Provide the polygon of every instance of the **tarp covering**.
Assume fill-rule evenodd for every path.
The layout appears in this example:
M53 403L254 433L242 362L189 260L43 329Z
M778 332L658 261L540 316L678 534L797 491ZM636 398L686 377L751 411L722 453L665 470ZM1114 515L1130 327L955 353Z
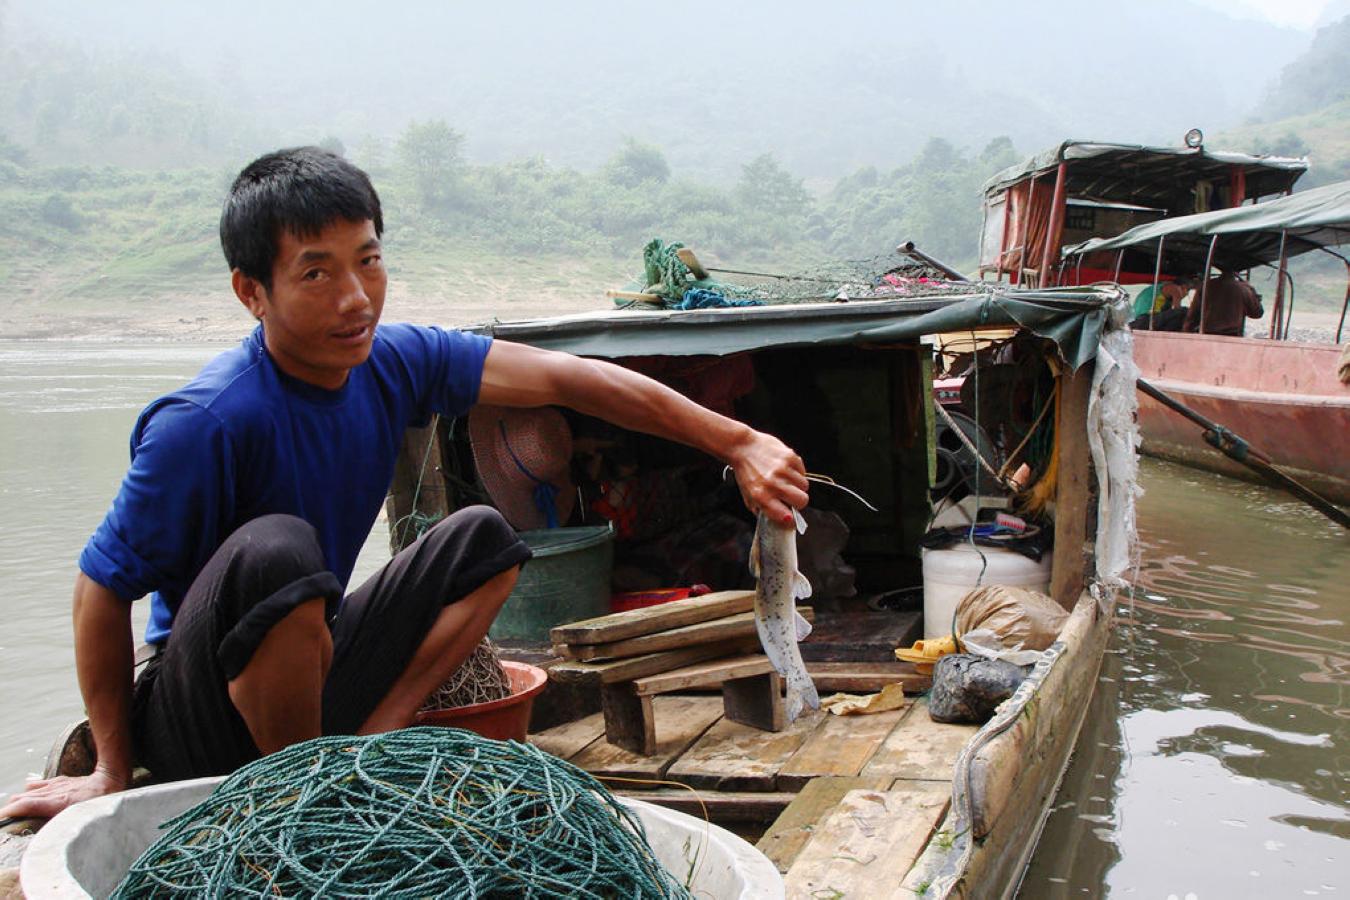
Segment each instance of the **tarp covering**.
M1270 156L1259 156L1200 148L1168 148L1081 141L1068 141L998 173L984 185L986 198L1034 175L1052 181L1059 162L1067 162L1067 196L1103 201L1139 204L1176 214L1196 210L1195 206L1180 207L1201 179L1224 185L1236 169L1244 173L1246 197L1258 197L1286 192L1308 168L1307 159Z
M604 358L656 355L722 355L764 348L865 343L882 344L908 342L925 335L989 328L1024 327L1055 342L1063 358L1073 369L1094 357L1111 305L1123 301L1124 294L1113 286L1039 291L998 290L935 298L800 304L688 311L610 311L520 322L499 322L473 327L474 332L585 356Z
M1350 181L1343 181L1254 205L1166 219L1141 225L1110 238L1096 238L1064 249L1064 257L1127 248L1155 260L1160 237L1163 241L1164 272L1193 273L1203 268L1213 235L1221 236L1215 245L1214 264L1238 271L1278 261L1282 233L1287 233L1284 252L1292 256L1324 247L1350 243Z

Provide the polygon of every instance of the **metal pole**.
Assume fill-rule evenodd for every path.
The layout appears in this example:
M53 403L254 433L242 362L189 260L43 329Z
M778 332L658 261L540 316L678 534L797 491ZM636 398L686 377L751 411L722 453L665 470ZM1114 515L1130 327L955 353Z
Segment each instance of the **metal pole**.
M1154 326L1154 313L1157 303L1157 294L1161 271L1165 236L1160 236L1158 242L1157 257L1155 263L1155 270L1153 282L1153 295L1150 302L1149 313L1149 331L1153 330Z
M1009 228L1011 221L1010 214L1012 197L1010 189L1004 192L1003 231L1000 241L999 253L995 268L996 276L995 281L998 281L1003 273L1009 242L1011 235Z
M1040 262L1040 270L1039 287L1044 288L1051 286L1050 274L1052 261L1059 253L1059 243L1061 239L1065 213L1067 181L1067 162L1061 161L1058 166L1046 236L1046 241Z
M1123 262L1124 248L1123 248L1118 251L1114 270L1113 281L1119 283L1120 274Z
M1200 310L1198 328L1200 334L1205 334L1205 320L1207 316L1208 310L1205 304L1208 283L1214 254L1218 238L1216 233L1212 238L1207 254L1205 266L1202 276L1201 292L1199 296Z
M1030 245L1031 216L1034 199L1034 192L1038 174L1033 174L1028 184L1025 206L1022 217L1023 221L1021 237L1022 242L1017 263L1016 279L1013 283L1020 286L1022 282L1023 271L1026 267L1028 252Z
M1289 287L1287 313L1284 317L1283 326L1283 332L1281 340L1287 340L1292 320L1292 314L1295 304L1296 296L1292 275L1285 271L1285 278Z
M1287 264L1286 250L1287 230L1282 228L1278 261L1277 282L1271 318L1269 337L1273 339L1280 333L1283 316L1284 280Z
M1350 308L1350 261L1346 262L1347 287L1346 294L1337 329L1335 342L1340 344L1343 328L1346 320L1347 308Z
M896 252L908 255L921 261L939 270L951 280L956 281L970 281L966 276L948 265L917 249L913 241L907 241L897 246Z

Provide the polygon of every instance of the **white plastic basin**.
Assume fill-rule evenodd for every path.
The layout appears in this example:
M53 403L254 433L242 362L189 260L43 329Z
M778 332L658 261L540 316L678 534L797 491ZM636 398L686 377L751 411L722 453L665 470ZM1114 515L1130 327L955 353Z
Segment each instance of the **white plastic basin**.
M106 897L119 882L131 864L159 835L159 824L205 799L223 778L206 778L141 788L76 804L55 817L34 837L20 865L21 886L28 899ZM729 831L696 818L642 801L619 798L642 822L658 860L681 881L693 867L690 887L696 896L748 900L777 900L784 897L783 877L762 853Z

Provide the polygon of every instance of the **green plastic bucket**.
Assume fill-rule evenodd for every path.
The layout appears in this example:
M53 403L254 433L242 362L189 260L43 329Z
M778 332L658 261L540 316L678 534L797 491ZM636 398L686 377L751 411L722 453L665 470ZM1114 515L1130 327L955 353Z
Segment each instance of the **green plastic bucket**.
M613 550L613 532L609 526L585 526L526 531L520 535L533 552L533 558L524 566L514 589L490 629L490 636L496 640L543 642L548 640L549 630L556 625L604 615L609 612Z

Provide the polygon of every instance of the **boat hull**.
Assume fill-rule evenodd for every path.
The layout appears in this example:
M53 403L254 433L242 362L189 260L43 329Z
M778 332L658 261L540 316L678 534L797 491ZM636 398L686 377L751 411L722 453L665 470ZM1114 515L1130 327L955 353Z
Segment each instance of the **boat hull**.
M972 739L956 760L951 807L945 820L904 883L911 893L933 898L960 897L979 898L1012 897L1034 849L1089 707L1113 621L1114 600L1098 600L1084 591L1056 642L1046 652L1022 687Z
M1334 502L1350 504L1350 388L1336 378L1340 349L1337 345L1157 332L1135 333L1135 359L1143 378L1204 416L1224 426L1270 456L1281 469ZM1138 411L1143 453L1254 481L1258 476L1205 443L1199 427L1141 393Z

